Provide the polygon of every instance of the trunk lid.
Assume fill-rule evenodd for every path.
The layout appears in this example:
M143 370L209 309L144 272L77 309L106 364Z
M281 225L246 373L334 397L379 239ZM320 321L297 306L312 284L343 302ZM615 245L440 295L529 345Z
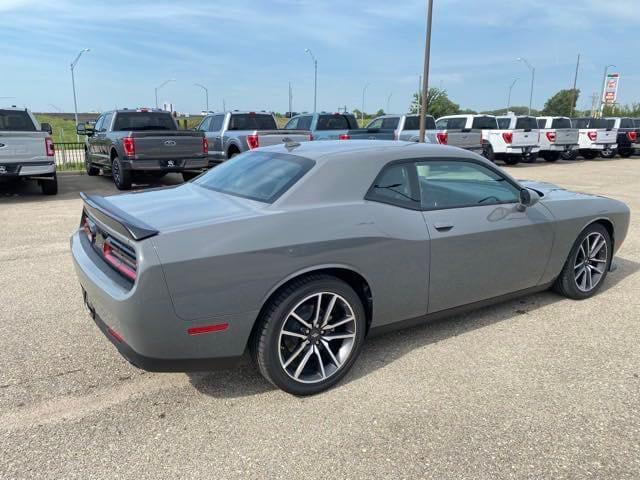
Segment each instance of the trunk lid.
M0 131L0 162L4 164L15 164L28 163L31 161L42 161L46 154L46 149L45 140L48 136L48 132L22 132Z
M170 159L193 158L201 157L204 155L203 148L203 138L204 134L202 132L180 131L155 130L153 131L134 131L129 135L135 139L135 158L141 160L148 159Z
M616 143L617 139L617 131L610 129L597 129L597 138L595 143L602 144L612 144Z

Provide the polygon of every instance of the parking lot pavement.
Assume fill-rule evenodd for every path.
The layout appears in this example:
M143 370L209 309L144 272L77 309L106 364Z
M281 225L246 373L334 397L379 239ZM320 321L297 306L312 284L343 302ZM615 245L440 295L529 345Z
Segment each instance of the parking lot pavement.
M521 165L507 169L518 178L549 181L574 189L611 196L627 202L632 209L631 230L616 260L620 268L609 276L605 288L597 297L577 303L546 292L368 341L356 366L338 387L315 397L297 399L271 387L247 364L233 370L193 374L151 374L137 370L122 359L85 314L69 254L68 237L78 224L81 206L77 191L114 193L110 179L72 176L60 177L61 194L52 198L40 197L37 188L0 186L0 478L219 478L470 478L587 478L640 479L640 159L614 159L568 163ZM169 177L162 184L178 183L179 177Z

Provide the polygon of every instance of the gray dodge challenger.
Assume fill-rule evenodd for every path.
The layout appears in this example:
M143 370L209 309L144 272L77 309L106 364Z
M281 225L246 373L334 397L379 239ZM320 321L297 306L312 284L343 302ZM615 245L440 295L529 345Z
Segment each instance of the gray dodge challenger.
M477 154L452 147L400 142L352 141L290 143L246 152L183 185L107 197L82 194L84 205L79 229L71 237L71 249L85 304L97 325L125 358L138 367L152 371L201 370L232 362L250 351L260 373L276 386L297 396L318 393L337 383L351 369L368 335L415 324L520 295L550 288L574 300L589 298L601 288L629 227L629 209L621 201L569 191L552 184L518 181Z

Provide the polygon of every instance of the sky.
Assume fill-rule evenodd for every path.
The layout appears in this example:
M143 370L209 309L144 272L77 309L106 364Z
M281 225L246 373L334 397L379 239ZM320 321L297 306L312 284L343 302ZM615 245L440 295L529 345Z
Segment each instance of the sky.
M304 51L308 47L318 60L318 110L333 111L346 105L349 110L361 109L365 85L364 111L406 112L421 75L424 50L426 0L327 0L139 1L0 0L0 105L14 104L38 111L74 111L69 64L83 47L92 49L81 58L75 70L78 110L84 112L115 108L154 106L154 89L168 79L176 79L159 90L159 102L171 101L177 111L195 113L205 109L205 92L193 84L200 83L209 88L209 109L221 110L224 98L227 109L288 111L288 81L292 84L294 111L313 111L313 59ZM621 75L619 103L640 102L640 63L638 59L638 0L434 0L430 84L446 89L451 99L465 108L480 110L506 107L509 86L516 78L511 105L528 105L531 73L518 57L526 58L536 69L533 106L539 109L554 92L572 86L577 54L582 54L577 85L582 91L577 108L589 109L593 92L601 90L604 66L612 63Z

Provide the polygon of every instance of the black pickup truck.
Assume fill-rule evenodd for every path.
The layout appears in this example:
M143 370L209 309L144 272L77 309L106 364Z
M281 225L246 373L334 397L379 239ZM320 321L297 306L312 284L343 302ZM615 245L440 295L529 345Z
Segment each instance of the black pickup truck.
M82 124L77 126L77 134L87 136L85 147L85 165L87 174L91 176L98 175L101 171L110 173L118 190L129 190L136 174L146 174L160 177L170 172L180 172L186 181L198 175L207 168L208 142L203 132L195 131L179 130L176 121L170 113L165 111L145 109L132 110L122 109L102 113L94 124Z
M601 155L606 158L612 158L616 153L625 158L631 157L634 153L638 143L638 135L640 132L635 124L634 119L630 118L611 117L605 120L608 128L617 129L617 147L610 156Z

